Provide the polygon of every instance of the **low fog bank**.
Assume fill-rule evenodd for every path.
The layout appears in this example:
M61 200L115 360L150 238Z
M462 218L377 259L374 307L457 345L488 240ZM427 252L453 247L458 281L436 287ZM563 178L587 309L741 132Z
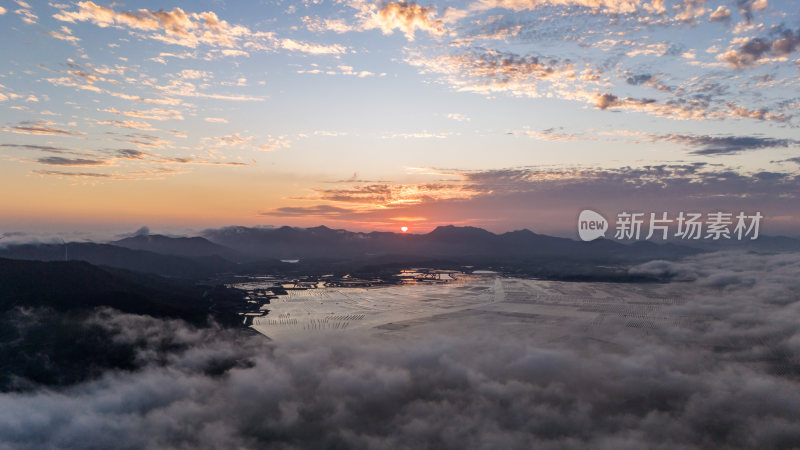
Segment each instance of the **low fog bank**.
M575 326L573 340L542 343L504 331L501 324L491 331L415 335L411 329L401 340L379 337L369 340L343 333L284 344L219 328L197 329L180 322L101 310L79 321L106 331L115 344L132 349L132 366L107 370L94 379L59 388L38 387L0 394L0 443L13 448L71 447L90 448L532 448L703 448L716 447L787 448L800 446L800 254L767 255L716 252L676 262L653 261L630 270L671 279L662 292L687 300L671 307L671 312L687 319L680 324L660 323L652 331L623 330L602 346L595 346L589 330Z

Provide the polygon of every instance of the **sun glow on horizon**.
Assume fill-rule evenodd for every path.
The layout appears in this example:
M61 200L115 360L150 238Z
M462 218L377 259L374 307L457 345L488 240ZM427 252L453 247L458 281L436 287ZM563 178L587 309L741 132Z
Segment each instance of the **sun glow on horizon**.
M400 228L402 233L406 233L408 231L408 227L407 226L403 226Z

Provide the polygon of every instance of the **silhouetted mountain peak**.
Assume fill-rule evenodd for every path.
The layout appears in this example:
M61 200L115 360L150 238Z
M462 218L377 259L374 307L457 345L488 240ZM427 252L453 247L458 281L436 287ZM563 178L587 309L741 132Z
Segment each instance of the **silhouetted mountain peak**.
M528 237L535 236L539 236L539 234L535 233L532 231L526 228L527 229L515 230L510 232L504 233L504 235L519 236L524 236Z
M136 250L143 250L161 254L191 257L220 256L236 259L236 252L230 248L214 243L203 237L172 237L156 234L142 234L111 242L111 244L120 247Z
M342 234L349 233L344 230L335 230L321 224L320 226L309 228L304 229L304 231L310 233L314 235L324 236L331 235Z
M428 236L433 238L449 240L450 239L483 239L496 237L496 235L488 231L481 228L466 226L461 227L453 225L447 225L445 226L439 226L429 233Z

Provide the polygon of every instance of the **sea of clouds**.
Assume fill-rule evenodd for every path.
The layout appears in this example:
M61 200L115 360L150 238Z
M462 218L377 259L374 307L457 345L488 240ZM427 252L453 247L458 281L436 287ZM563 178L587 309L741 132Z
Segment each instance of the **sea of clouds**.
M157 319L101 310L88 319L112 331L119 343L138 343L138 371L109 371L97 379L64 388L0 394L0 447L17 448L499 448L749 448L797 448L800 444L800 254L766 255L717 252L677 262L653 261L630 270L673 279L662 289L687 301L670 307L670 314L685 318L681 325L664 320L649 334L617 333L612 348L575 345L588 331L575 325L576 341L544 343L521 336L510 336L504 330L416 335L410 330L404 339L370 338L344 333L285 343L221 328L195 329L180 321Z

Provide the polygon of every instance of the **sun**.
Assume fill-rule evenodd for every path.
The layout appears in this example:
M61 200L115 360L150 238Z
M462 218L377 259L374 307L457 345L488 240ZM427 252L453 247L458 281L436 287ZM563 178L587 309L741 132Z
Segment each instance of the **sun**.
M408 227L407 226L403 226L399 229L401 229L401 232L406 233L408 231Z

